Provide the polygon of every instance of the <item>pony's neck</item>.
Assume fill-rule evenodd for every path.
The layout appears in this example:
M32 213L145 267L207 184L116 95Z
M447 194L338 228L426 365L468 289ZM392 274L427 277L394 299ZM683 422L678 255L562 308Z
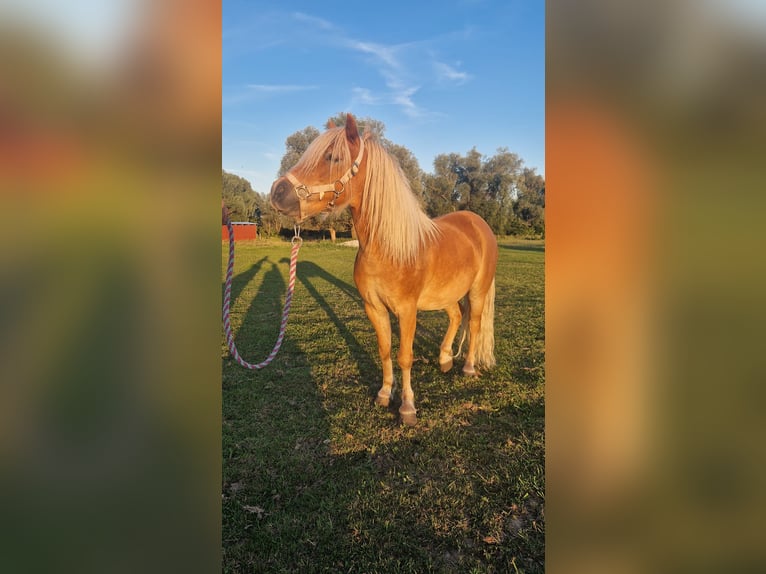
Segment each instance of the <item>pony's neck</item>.
M363 215L361 211L361 205L352 205L350 208L352 219L356 235L359 242L359 246L361 250L367 250L369 246L369 242L370 232L368 220Z
M367 172L368 166L366 156L362 162L363 168L357 174L351 182L352 186L352 201L348 204L360 250L366 251L369 249L370 227L369 219L365 216L362 209L364 192L366 192Z
M370 141L360 170L352 181L353 193L349 206L361 249L368 255L392 261L397 264L411 263L417 256L421 248L437 235L438 229L422 210L399 168L377 143Z

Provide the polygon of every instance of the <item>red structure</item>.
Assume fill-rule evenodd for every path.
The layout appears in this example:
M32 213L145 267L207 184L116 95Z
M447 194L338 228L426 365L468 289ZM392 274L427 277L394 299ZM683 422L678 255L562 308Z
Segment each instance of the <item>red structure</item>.
M257 237L257 227L255 223L249 222L232 222L234 233L234 241L249 240L255 240ZM222 240L228 241L228 231L226 225L222 225Z

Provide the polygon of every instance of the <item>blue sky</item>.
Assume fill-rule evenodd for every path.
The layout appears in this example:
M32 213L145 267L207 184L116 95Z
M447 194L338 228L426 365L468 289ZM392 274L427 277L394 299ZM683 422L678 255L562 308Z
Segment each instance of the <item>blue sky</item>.
M322 129L328 118L342 111L383 121L388 139L413 151L423 171L432 172L434 156L443 153L465 153L473 147L490 157L502 145L521 156L525 164L544 175L544 0L476 0L337 2L223 0L222 163L225 170L249 179L256 191L267 193L279 167L288 135L311 125Z

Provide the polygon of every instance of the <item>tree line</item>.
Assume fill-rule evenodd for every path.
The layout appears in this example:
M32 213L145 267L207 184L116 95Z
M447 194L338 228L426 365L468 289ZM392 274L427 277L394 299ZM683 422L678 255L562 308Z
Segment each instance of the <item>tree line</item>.
M412 152L405 147L391 142L384 137L385 125L378 120L364 118L356 120L361 130L373 132L389 153L396 157L410 184L411 188L430 217L435 217L454 211L467 209L475 212L485 219L497 235L507 235L544 237L545 179L532 168L525 167L522 159L506 147L498 148L493 156L484 156L474 147L464 155L456 153L440 154L434 160L433 173L423 172ZM268 194L256 192L247 180L236 175L223 171L223 198L234 221L255 221L259 209L262 235L277 235L282 228L292 229L293 222L275 212L268 201ZM321 133L316 127L309 126L288 136L285 143L286 149L280 165L279 176L284 175L299 159L311 143ZM348 209L331 216L317 216L304 222L303 229L329 232L334 239L336 232L353 232L351 219ZM346 115L340 114L330 120L337 125L343 125Z

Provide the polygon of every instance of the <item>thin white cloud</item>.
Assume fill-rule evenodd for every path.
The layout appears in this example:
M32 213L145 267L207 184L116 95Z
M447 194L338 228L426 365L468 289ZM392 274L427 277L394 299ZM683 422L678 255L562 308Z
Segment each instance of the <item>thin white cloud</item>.
M365 105L391 105L399 107L407 116L414 118L438 115L417 104L419 90L430 83L452 86L459 86L472 78L469 74L455 67L437 60L432 47L434 43L451 42L455 41L455 33L433 38L395 44L383 44L352 37L346 34L343 29L329 21L303 12L293 12L290 17L311 29L295 29L296 36L327 43L363 55L369 65L375 69L384 81L386 90L375 92L365 87L352 88L352 102ZM283 93L295 90L293 86L273 87L259 86L261 93ZM332 31L332 34L316 35L317 31ZM466 32L460 32L459 36L464 36Z
M394 94L394 102L402 108L405 114L411 117L420 117L424 115L424 110L422 110L416 105L412 99L412 97L419 89L414 87L404 89Z
M400 58L399 54L412 48L415 44L386 45L350 39L346 40L346 46L361 53L372 55L378 68L378 72L384 80L388 91L382 94L374 95L368 88L353 88L353 102L371 105L396 105L409 117L421 117L428 114L427 110L423 109L416 104L413 97L421 87L412 81L413 74L403 62L404 58Z
M373 105L395 105L401 108L402 112L409 117L414 118L421 118L438 115L417 105L413 99L413 97L419 89L418 87L403 87L379 94L373 93L370 89L361 87L354 87L352 90L352 104Z
M397 46L386 46L374 43L366 42L355 40L348 40L347 46L357 51L373 55L383 63L392 68L400 69L400 64L396 56Z
M288 94L319 89L319 86L313 85L272 84L271 84L248 84L245 88L241 88L231 91L224 89L221 103L225 106L234 105L249 101L258 98L266 98L271 96Z
M472 78L468 73L459 71L446 63L440 62L434 62L433 66L439 80L444 82L444 81L460 85L465 83Z
M260 93L277 94L294 92L314 90L318 89L318 86L314 85L296 85L274 84L248 84L247 88L255 92Z
M376 96L367 88L358 87L354 87L352 90L352 97L354 102L369 105L377 105L383 103L380 97Z
M304 22L321 29L330 31L338 29L335 25L328 21L319 17L317 17L301 12L293 12L292 15L293 18L299 21Z

